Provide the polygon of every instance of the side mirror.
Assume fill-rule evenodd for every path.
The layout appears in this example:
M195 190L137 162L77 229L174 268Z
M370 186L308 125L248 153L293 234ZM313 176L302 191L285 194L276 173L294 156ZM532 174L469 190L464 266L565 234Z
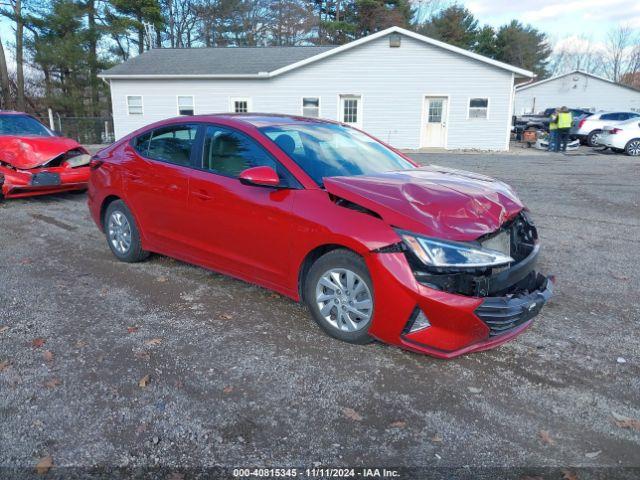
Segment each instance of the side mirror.
M239 176L239 179L242 184L249 185L271 187L278 187L280 184L280 180L275 170L268 166L260 166L247 169L241 172Z

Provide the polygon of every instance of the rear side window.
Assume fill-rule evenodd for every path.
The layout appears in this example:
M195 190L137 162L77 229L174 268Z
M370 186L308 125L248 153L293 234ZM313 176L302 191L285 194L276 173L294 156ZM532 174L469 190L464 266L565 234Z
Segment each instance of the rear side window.
M147 157L147 152L149 144L150 139L152 134L152 130L148 132L143 134L133 139L131 144L134 149L140 154Z
M237 178L241 172L249 168L260 166L268 166L274 169L280 177L283 185L294 187L297 183L290 173L274 158L256 142L244 134L227 128L210 125L205 131L202 165L205 170L228 177Z
M601 121L602 120L611 120L609 121L623 120L622 114L616 113L611 113L609 114L604 114L600 116Z
M146 154L147 158L184 166L191 166L191 152L194 145L198 128L197 125L174 125L154 130L149 140Z

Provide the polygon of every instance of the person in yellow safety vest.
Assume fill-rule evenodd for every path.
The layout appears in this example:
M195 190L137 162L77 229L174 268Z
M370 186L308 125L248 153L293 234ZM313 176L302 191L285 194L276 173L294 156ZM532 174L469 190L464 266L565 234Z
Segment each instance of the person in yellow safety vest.
M549 130L549 134L548 151L558 151L558 130L557 132L558 124L557 125L558 117L558 111L557 107L553 113L552 113L550 117Z
M572 124L572 115L566 106L563 106L558 114L558 142L557 142L560 146L560 150L566 151L568 140L569 142L569 134Z

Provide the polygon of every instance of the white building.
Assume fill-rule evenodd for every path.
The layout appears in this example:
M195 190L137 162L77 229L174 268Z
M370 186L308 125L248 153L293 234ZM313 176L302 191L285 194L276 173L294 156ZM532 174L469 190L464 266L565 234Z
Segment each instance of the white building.
M399 148L441 147L451 149L508 150L515 78L533 78L532 73L423 36L397 27L393 27L338 47L289 47L154 49L104 72L100 76L110 83L116 139L152 122L182 114L197 114L246 111L316 116L352 124Z
M543 112L545 109L564 106L594 111L640 111L640 91L631 87L619 84L598 76L577 70L566 74L532 83L518 85L516 89L514 114L518 115Z

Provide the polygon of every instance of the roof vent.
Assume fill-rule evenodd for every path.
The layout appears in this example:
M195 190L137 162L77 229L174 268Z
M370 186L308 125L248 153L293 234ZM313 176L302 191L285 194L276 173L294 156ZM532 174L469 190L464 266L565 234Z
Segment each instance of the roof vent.
M392 48L397 48L401 46L401 35L397 33L394 33L389 35L389 46Z

